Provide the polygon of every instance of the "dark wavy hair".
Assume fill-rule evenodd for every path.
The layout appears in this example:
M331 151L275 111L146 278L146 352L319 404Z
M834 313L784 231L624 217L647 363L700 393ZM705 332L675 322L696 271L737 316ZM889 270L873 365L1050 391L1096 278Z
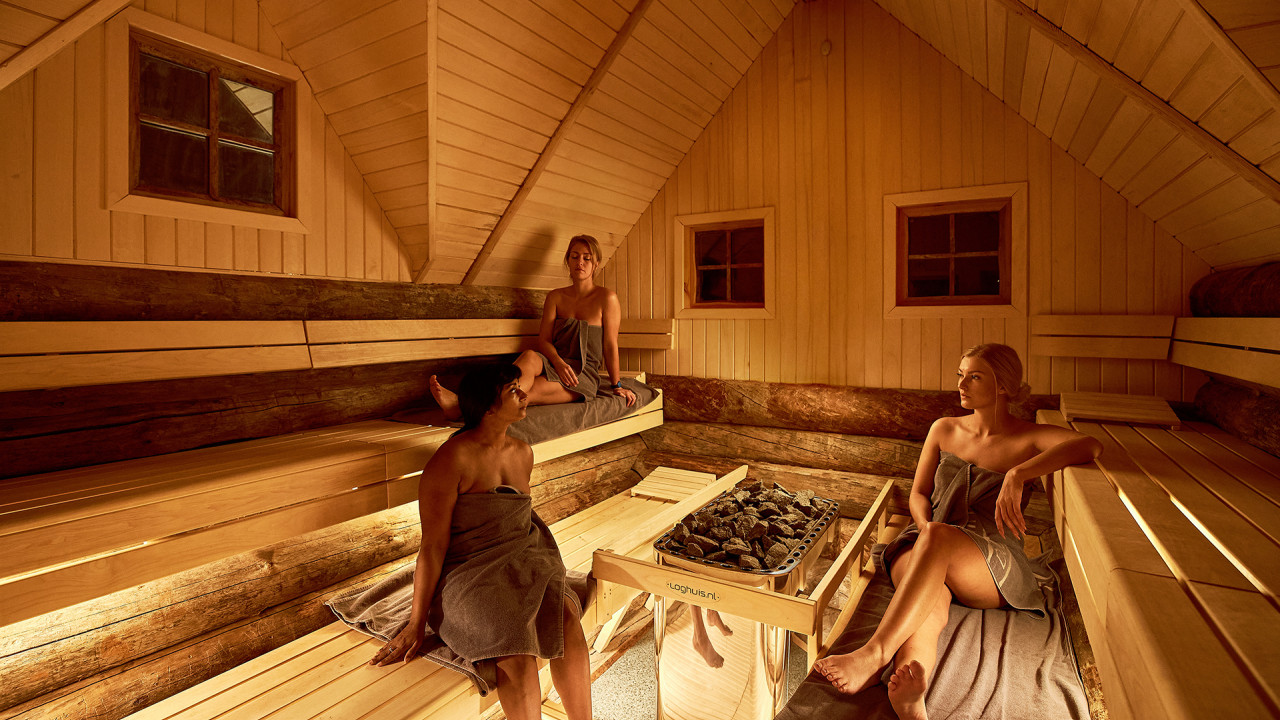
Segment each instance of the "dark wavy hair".
M493 406L500 396L504 386L520 377L520 369L513 364L481 366L468 371L460 383L458 394L459 408L465 424L458 432L464 432L478 427L485 415Z

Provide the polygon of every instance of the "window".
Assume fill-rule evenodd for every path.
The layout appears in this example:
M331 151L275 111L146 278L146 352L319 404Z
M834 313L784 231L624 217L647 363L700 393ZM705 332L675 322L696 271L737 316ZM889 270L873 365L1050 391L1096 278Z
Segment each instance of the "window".
M1010 250L1009 229L1009 200L904 207L899 208L897 248L898 256L897 305L990 304L1008 304L1008 271Z
M1025 314L1026 186L1022 183L890 195L885 198L885 301L887 317L1011 317Z
M127 8L107 22L107 88L105 114L106 207L111 210L300 233L315 221L311 194L298 192L299 179L310 178L311 153L298 150L311 147L310 99L300 71L291 64L133 8Z
M676 275L681 281L673 284L676 289L676 317L731 318L771 318L773 295L773 212L771 208L754 209L681 216L676 218L674 255Z
M283 80L136 33L132 38L131 188L133 192L287 215L290 210L291 169L285 166L289 136L286 84Z

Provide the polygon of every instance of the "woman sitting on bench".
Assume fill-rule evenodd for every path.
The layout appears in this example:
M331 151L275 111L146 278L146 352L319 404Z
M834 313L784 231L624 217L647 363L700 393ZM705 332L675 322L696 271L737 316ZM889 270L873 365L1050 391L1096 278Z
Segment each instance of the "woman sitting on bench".
M622 313L615 291L594 284L594 274L599 266L600 252L597 240L590 235L577 235L570 240L564 258L572 285L549 291L545 300L537 350L525 350L514 363L520 372L519 383L531 405L545 405L594 400L599 384L599 368L602 360L610 379L613 394L624 398L630 408L636 401L635 392L621 385L618 351L618 329ZM429 387L436 401L450 420L458 419L460 415L457 395L440 384L436 375L429 377Z
M474 369L462 379L459 405L466 424L439 448L424 468L418 493L423 538L412 576L412 604L404 625L406 575L329 602L346 622L391 639L370 661L376 666L411 660L423 649L431 649L430 657L496 680L497 695L507 717L516 720L541 718L541 692L536 658L550 658L551 676L570 720L591 720L589 649L581 626L582 598L570 586L561 556L549 529L531 508L530 480L533 458L531 446L506 434L509 426L524 416L528 398L518 383L519 369L509 365Z
M888 698L899 718L926 718L924 699L936 664L939 634L947 622L951 600L979 609L1009 608L1044 615L1044 600L1020 539L1027 529L1022 514L1024 484L1068 465L1090 462L1103 448L1097 440L1071 430L1019 420L1008 412L1008 404L1023 399L1030 390L1022 381L1022 365L1014 350L1002 344L983 344L968 350L959 364L958 381L961 405L973 413L963 417L944 417L934 422L925 440L908 503L913 523L883 550L881 569L887 566L896 590L872 638L858 650L821 659L815 666L839 691L854 694L874 684L890 661L895 669L888 681Z

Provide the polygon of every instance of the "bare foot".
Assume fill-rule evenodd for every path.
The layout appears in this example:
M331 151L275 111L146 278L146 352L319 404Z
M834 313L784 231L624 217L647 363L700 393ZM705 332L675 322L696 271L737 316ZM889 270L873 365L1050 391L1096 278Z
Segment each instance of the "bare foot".
M693 647L703 658L706 663L713 668L719 668L723 666L724 660L722 656L715 650L702 626L699 622L695 627L693 635Z
M922 663L913 660L909 663L901 666L895 670L888 683L888 695L891 705L901 720L927 720L924 697L927 687L927 680Z
M855 694L875 683L885 663L869 648L865 646L851 653L829 656L815 663L815 668L842 693Z
M437 403L444 412L446 419L453 420L458 420L461 416L457 395L440 384L436 375L429 376L429 388L433 396Z
M710 609L707 614L707 619L710 624L718 629L723 636L732 636L733 632L723 621L718 612Z

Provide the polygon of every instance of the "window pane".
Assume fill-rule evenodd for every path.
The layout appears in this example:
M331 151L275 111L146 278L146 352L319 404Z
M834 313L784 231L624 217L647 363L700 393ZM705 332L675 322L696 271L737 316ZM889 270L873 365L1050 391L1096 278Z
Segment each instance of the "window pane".
M727 300L727 275L725 270L698 270L698 287L697 302L703 303L712 302L723 302Z
M908 254L922 254L945 253L951 252L949 238L950 226L949 215L937 215L935 216L911 217L907 220L908 244Z
M209 127L208 116L208 105L209 93L207 73L179 65L161 58L141 53L140 60L139 105L142 113L169 120L187 123L205 128Z
M727 265L728 257L726 243L726 231L720 230L713 231L703 231L695 233L695 261L697 265Z
M1000 238L1000 216L999 211L956 213L955 221L956 252L975 252L998 251Z
M731 268L732 278L732 301L742 303L764 303L764 269L760 267L753 267L749 268Z
M219 141L219 160L218 177L220 195L225 199L239 200L267 204L274 204L274 154L253 148Z
M989 257L963 258L956 258L956 295L1000 295L999 261L997 256Z
M764 255L763 246L763 226L755 227L741 228L731 231L732 264L757 263L762 263Z
M207 194L208 164L207 140L203 136L142 123L139 136L141 154L139 166L139 181L141 185L198 194Z
M274 94L266 90L226 79L219 79L219 132L270 143L273 137Z
M949 295L949 278L950 268L948 259L928 259L924 260L908 260L907 293L908 297L932 297Z

